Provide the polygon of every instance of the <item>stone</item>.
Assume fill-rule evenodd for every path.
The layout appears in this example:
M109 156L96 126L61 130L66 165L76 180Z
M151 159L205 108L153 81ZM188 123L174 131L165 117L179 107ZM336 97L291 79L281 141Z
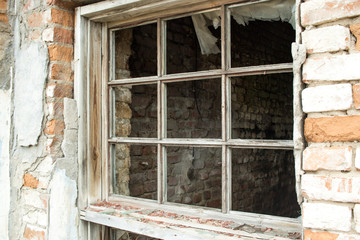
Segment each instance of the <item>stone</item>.
M47 197L46 195L41 193L34 189L24 189L22 193L22 194L25 204L26 205L45 210L47 207Z
M310 228L327 230L344 231L351 231L352 209L348 206L327 203L309 203L305 202L303 205L303 228Z
M321 0L311 0L301 4L301 10L300 8L301 18L301 22L302 26L316 25L348 17L352 17L360 15L360 2L357 0L325 0L327 1Z
M356 148L355 155L355 167L359 172L360 168L360 148Z
M356 80L360 79L360 71L358 71L358 65L360 62L360 54L351 54L347 55L335 55L329 56L308 58L305 62L303 66L303 82L320 81L335 81L352 80Z
M41 131L41 127L44 113L43 110L43 99L45 83L47 76L48 62L49 62L47 49L45 44L38 42L32 42L32 43L23 47L18 54L15 65L15 77L14 104L15 108L14 113L14 119L18 141L21 146L25 146L36 145Z
M303 153L303 170L310 171L327 170L349 171L351 167L352 163L352 147L315 147L313 148L306 148Z
M360 202L360 197L358 193L360 192L360 177L332 177L315 175L305 174L302 178L301 187L303 196L310 200L324 200L342 202Z
M356 141L360 140L360 116L359 115L355 116L341 116L331 117L309 118L305 119L305 123L304 132L305 137L308 142L331 142L352 141Z
M342 26L336 25L334 26L324 27L319 29L309 30L302 32L302 39L303 43L306 47L308 53L335 52L333 51L348 50L350 47L350 38L351 40L349 28L344 27Z
M351 108L353 100L352 93L352 88L351 84L338 84L334 85L330 85L307 88L302 91L302 101L303 111L307 113L310 112L322 112L327 111L346 110Z
M54 240L70 239L74 240L78 239L78 230L77 226L78 218L78 210L76 206L77 192L76 181L69 178L65 175L65 171L57 169L55 172L50 184L51 194L49 202L49 229L48 238Z

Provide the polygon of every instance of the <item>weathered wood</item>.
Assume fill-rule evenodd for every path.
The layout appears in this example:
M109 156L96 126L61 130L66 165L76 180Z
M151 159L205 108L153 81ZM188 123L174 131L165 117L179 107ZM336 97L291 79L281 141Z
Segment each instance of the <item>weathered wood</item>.
M102 149L101 153L102 162L101 160L102 165L101 169L102 173L101 174L102 178L101 183L102 181L102 199L108 200L110 177L110 173L111 171L109 161L109 148L107 140L109 136L109 106L108 85L107 85L109 73L108 63L109 59L108 55L109 49L108 32L108 28L105 22L102 26L101 52L102 57L101 62L102 69L101 88L101 131L102 135L101 137Z
M88 36L87 32L88 28L88 22L85 18L81 17L80 11L77 9L75 13L75 33L74 37L75 41L74 62L74 97L77 103L78 115L78 187L78 208L81 209L86 208L88 204L87 165L87 144L83 144L87 142L87 97L86 91L87 89L87 62ZM79 239L88 239L88 223L81 221L79 224Z
M89 202L94 202L101 199L102 195L101 194L101 172L102 144L101 139L102 135L101 130L101 92L102 70L102 66L101 62L102 58L101 44L102 38L102 24L90 22L89 40L89 68L88 107L89 115L88 130L89 136L88 170L89 182L88 186Z
M232 68L225 71L220 70L211 70L194 72L186 73L180 73L174 74L164 75L160 77L155 76L149 77L132 78L126 79L119 79L108 82L112 86L119 85L132 84L134 85L139 84L152 83L156 83L156 81L160 81L170 83L170 82L185 81L201 80L213 78L219 78L223 75L233 77L238 76L261 75L279 73L283 73L292 72L293 68L292 63L285 63L281 64L273 64L256 66L244 67Z

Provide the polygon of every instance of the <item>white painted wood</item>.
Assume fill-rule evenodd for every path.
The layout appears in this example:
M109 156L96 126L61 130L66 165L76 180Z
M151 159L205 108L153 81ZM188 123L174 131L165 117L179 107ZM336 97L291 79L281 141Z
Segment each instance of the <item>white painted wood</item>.
M156 76L124 79L120 79L114 80L109 82L109 85L120 85L129 84L136 85L134 84L154 83L157 81L167 82L188 81L209 79L212 78L220 78L223 74L232 77L238 76L261 75L269 74L280 73L292 72L293 68L293 63L284 63L282 64L275 64L255 66L245 67L232 68L228 70L224 71L220 70L212 70L184 73L170 74L159 77Z
M225 146L229 146L235 148L252 148L275 149L293 149L293 140L267 140L245 139L232 139L225 142L220 139L198 139L166 138L162 139L148 138L122 138L121 137L108 139L109 143L120 143L143 144L162 144L168 146L179 146L190 145L208 147Z

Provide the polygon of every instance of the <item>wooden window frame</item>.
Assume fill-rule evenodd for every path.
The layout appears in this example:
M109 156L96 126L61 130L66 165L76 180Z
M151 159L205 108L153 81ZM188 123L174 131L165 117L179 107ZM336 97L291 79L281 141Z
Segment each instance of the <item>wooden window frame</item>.
M299 187L301 154L303 147L301 128L297 127L302 123L302 118L294 117L294 140L282 140L230 139L231 130L230 103L224 96L229 95L231 85L230 77L293 72L294 68L292 63L230 68L230 58L230 23L226 21L229 17L222 17L221 44L221 69L197 72L171 74L165 75L165 53L166 43L164 31L165 20L186 14L218 8L222 16L229 15L228 6L235 3L239 5L250 1L229 0L225 1L218 0L210 2L203 0L189 6L190 0L141 1L137 0L123 0L94 4L76 9L75 48L75 97L78 103L79 117L79 166L80 170L79 179L79 206L82 210L81 219L88 221L86 225L87 230L82 234L89 236L100 233L104 226L118 227L116 218L111 221L107 220L100 220L99 216L89 209L98 201L119 202L145 207L182 212L193 214L189 205L179 205L166 202L166 178L164 174L166 167L165 146L189 146L222 147L222 207L220 211L199 207L196 215L205 217L211 216L215 219L233 220L242 219L251 224L258 224L268 227L286 227L290 231L301 228L298 220L281 217L231 211L231 175L230 166L231 157L230 148L247 148L280 149L294 150L296 178L298 201L301 202ZM171 139L165 137L166 128L163 123L166 119L164 100L166 83L173 82L207 79L216 77L221 78L222 100L222 134L221 139ZM117 143L131 143L156 144L158 149L158 198L157 202L123 196L122 197L109 195L110 190L109 145ZM157 104L158 114L158 138L117 138L109 136L108 128L109 124L109 89L114 86L119 86L127 84L144 84L146 83L156 83L158 87L158 100ZM119 27L134 26L156 20L158 36L157 46L160 50L157 55L158 69L158 76L126 79L115 79L111 77L111 58L110 53L114 50L110 35ZM298 108L300 101L299 95L301 88L301 79L294 75L294 116L302 116L302 111ZM299 28L296 32L296 43L300 42ZM153 9L161 9L161 6L168 11ZM297 7L301 0L296 0ZM93 226L90 222L100 224Z

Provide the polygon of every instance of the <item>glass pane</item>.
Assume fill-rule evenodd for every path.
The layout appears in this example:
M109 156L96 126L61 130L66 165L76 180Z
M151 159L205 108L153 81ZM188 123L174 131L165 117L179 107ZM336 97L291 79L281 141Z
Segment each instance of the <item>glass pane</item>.
M111 146L112 153L113 185L113 192L116 194L156 200L157 198L157 146L153 145L141 145L119 144L115 144Z
M167 197L169 202L182 203L186 204L216 208L221 208L221 148L182 147L167 147Z
M115 79L121 79L133 77L156 76L157 74L157 23L130 28L119 30L115 32L115 53L114 58L115 64L114 75Z
M233 8L231 10L231 67L238 67L280 63L292 62L291 45L295 40L295 31L290 23L288 23L292 17L292 7L285 4L274 6L263 6L270 3L263 4L255 4Z
M211 79L209 80L202 80L182 82L172 83L167 84L167 137L172 138L221 138L221 79Z
M231 101L232 131L232 138L251 139L292 139L293 129L293 77L292 73L285 73L281 74L274 74L239 77L231 78Z
M157 84L151 84L149 85L133 85L135 86L128 85L113 88L113 136L118 137L140 137L157 138Z
M287 217L296 217L300 216L300 209L297 200L295 189L295 176L293 151L277 150L251 149L232 149L232 210L275 215Z
M167 21L167 48L166 53L167 72L168 74L186 72L191 72L221 68L221 57L220 48L221 42L220 11L208 12L210 13L198 14L187 17L175 19Z

